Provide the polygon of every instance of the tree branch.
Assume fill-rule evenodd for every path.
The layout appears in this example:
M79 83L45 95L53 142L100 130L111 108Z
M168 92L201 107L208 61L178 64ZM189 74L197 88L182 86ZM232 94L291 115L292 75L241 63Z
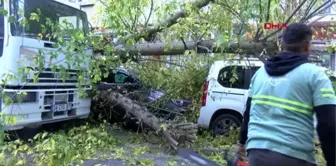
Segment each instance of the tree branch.
M307 0L303 0L299 6L297 6L297 7L287 19L285 23L288 24L292 18L299 10L304 4ZM268 39L276 34L282 30L280 29L277 30L263 38L262 41L267 41Z
M131 30L135 32L136 32L138 19L138 15L137 14L140 9L139 8L139 7L136 7L136 13L134 15L134 19L132 23L132 27L131 25L132 29ZM139 5L139 1L138 0L137 6ZM131 13L131 9L129 9L130 14Z
M268 0L267 5L267 11L266 15L265 22L268 22L269 21L270 13L270 8L271 0ZM258 29L254 39L254 41L259 41L259 39L263 33L263 32L262 28L258 27Z
M144 37L153 35L154 34L160 32L165 28L170 27L175 24L176 24L178 19L187 17L188 15L186 11L185 10L181 10L181 11L175 13L173 16L162 22L158 25L154 27L150 28L146 28L138 33L132 34L125 37L118 41L119 44L125 44L128 40L132 38L136 41ZM194 6L196 8L200 9L205 6L206 6L211 2L215 0L197 0L191 5Z
M154 6L154 2L155 1L151 0L151 5L150 12L147 19L145 23L145 26L143 27L147 27L147 25L151 17L152 13L154 9L153 10Z
M307 21L313 17L321 11L326 9L330 7L334 4L336 3L334 2L330 3L330 1L332 0L328 0L328 1L324 3L312 12L307 16L300 21L301 23L302 21L302 23ZM328 5L329 2L330 4ZM322 8L324 9L321 9Z
M271 0L268 0L267 7L266 20L266 22L269 21L270 14L270 10Z
M244 26L248 27L248 26L243 19L240 14L236 11L232 9L232 5L231 7L226 1L224 1L221 3L217 2L217 4L221 5L227 9L228 11L229 12L234 16L240 20Z
M302 20L307 17L311 10L314 5L316 4L317 0L312 0L308 6L304 14L304 15L300 21L300 22L304 21Z
M108 6L101 0L98 1L106 7Z

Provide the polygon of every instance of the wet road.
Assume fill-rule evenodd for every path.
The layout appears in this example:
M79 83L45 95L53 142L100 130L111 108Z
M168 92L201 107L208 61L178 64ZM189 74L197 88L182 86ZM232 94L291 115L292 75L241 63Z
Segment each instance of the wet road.
M8 133L10 135L10 139L6 141L12 141L18 138L23 139L21 140L28 141L29 139L33 139L34 136L40 132L46 131L49 132L56 132L62 130L68 130L74 127L82 125L86 121L80 120L71 120L73 121L65 122L59 122L57 123L38 126L32 126L26 127L23 129L16 131L12 131ZM179 166L186 166L186 165L190 166L197 165L186 159L176 156L169 155L162 153L158 153L160 154L144 154L139 156L139 159L151 159L154 161L156 166L165 166L168 162L175 161L176 165ZM106 159L98 160L100 159L96 160L88 160L84 161L84 166L93 166L97 165L106 166L120 166L127 165L127 162L121 160L113 159L104 160ZM31 160L28 156L27 160L29 161Z
M72 120L64 122L59 122L51 124L38 125L30 126L24 128L20 130L14 131L9 131L8 134L10 137L8 141L12 141L18 138L19 138L24 141L28 141L29 139L33 139L34 136L40 132L46 131L49 132L56 132L62 130L68 130L74 127L79 126L85 123L87 121L83 120Z

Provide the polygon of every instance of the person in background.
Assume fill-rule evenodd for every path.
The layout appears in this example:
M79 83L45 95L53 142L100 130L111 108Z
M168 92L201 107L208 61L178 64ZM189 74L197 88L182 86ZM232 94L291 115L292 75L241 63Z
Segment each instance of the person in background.
M267 60L264 66L259 69L252 78L245 112L243 122L240 133L240 138L237 148L238 159L244 159L247 149L247 158L249 166L311 166L316 165L314 140L314 114L316 115L317 123L317 131L321 145L322 150L328 166L336 166L335 161L336 153L335 127L336 97L332 84L327 75L323 72L315 65L308 63L308 58L311 45L312 35L312 31L310 27L304 24L298 23L294 23L289 25L282 35L282 41L283 51L278 55Z

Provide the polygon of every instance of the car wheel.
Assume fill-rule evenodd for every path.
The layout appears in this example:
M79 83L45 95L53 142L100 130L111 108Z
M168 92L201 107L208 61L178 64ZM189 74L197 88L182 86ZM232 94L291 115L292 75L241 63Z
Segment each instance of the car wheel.
M241 121L236 116L228 114L225 114L218 116L214 121L211 126L211 130L217 135L222 135L229 136L231 132L232 128L234 130L239 129L237 128L241 126Z

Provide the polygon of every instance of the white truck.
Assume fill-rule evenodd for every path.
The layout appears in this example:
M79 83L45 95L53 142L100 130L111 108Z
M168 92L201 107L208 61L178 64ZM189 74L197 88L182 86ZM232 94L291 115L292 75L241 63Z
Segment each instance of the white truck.
M37 68L33 67L32 72L28 74L28 80L20 80L12 79L6 81L6 84L1 83L1 92L7 96L12 96L14 100L9 105L5 105L3 96L0 100L0 116L5 117L16 117L15 123L4 123L5 130L17 130L32 124L42 124L68 120L78 118L87 118L90 112L91 100L90 96L84 97L80 97L76 85L78 82L78 70L74 67L67 68L65 55L61 53L56 56L58 57L50 61L46 62L42 72L39 72L37 82L32 80L32 76ZM20 21L24 16L29 18L31 12L38 10L42 11L40 20L49 18L53 21L59 21L66 20L72 23L75 28L81 28L87 35L89 31L89 25L86 13L82 11L77 7L60 0L0 0L2 11L8 11L7 16L0 15L0 80L6 79L9 73L19 74L19 68L27 67L18 60L24 60L33 63L33 58L37 55L38 51L43 50L47 52L56 52L56 48L53 47L54 41L46 39L39 39L38 36L42 29L40 24L28 21L29 29L23 27ZM64 65L70 77L64 81L60 76L60 70L52 71L49 65L53 63L57 63L58 66ZM86 76L88 81L84 86L85 91L90 92L90 76ZM19 101L15 100L15 96L23 91L26 95ZM92 49L86 48L87 54L92 54ZM44 55L46 60L50 59L51 54ZM85 63L84 70L88 70L88 63ZM84 62L89 62L89 56ZM5 122L1 117L2 124ZM46 31L51 30L47 27Z

